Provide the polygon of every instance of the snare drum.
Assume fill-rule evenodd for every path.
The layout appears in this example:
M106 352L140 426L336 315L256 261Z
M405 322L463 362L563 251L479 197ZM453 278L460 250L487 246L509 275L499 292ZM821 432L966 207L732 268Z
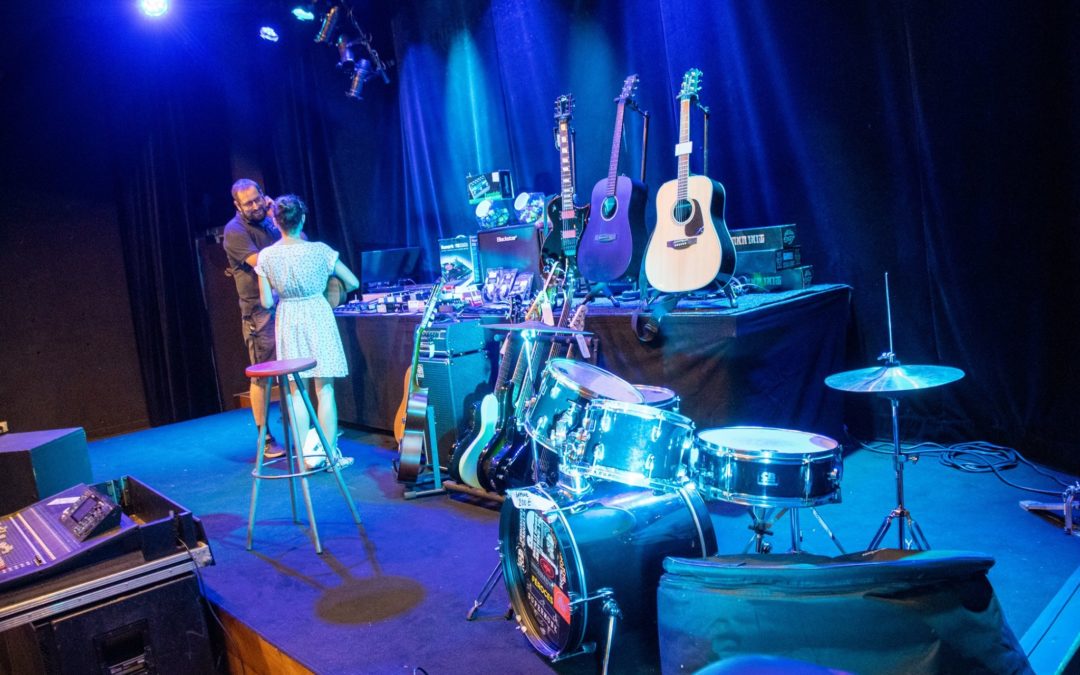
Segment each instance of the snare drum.
M792 430L745 426L704 429L697 432L696 457L693 472L699 488L706 497L750 506L769 507L808 507L828 503L840 502L840 482L842 475L842 455L838 442L821 435Z
M537 395L528 403L524 412L524 426L530 437L545 447L560 454L568 437L579 429L587 405L593 400L606 399L636 403L643 403L642 394L629 383L604 369L585 363L557 357L549 361L544 369Z
M634 384L634 388L638 390L644 397L646 405L678 413L680 408L680 397L671 389L664 387L650 385Z
M694 424L690 419L677 413L645 405L608 400L591 402L585 412L581 430L576 439L565 447L564 462L568 465L581 470L588 475L626 484L664 489L676 487L687 480L687 462L694 443Z

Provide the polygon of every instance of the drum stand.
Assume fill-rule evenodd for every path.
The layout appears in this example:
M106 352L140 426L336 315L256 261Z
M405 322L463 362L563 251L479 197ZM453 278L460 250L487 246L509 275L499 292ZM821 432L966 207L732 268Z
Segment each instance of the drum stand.
M789 516L791 535L791 548L789 552L796 553L803 552L801 546L801 530L799 522L799 508L783 508L771 515L769 507L750 507L749 511L753 522L750 528L754 533L743 552L747 553L753 545L755 553L764 554L771 552L772 548L771 542L765 540L765 535L773 535L772 526L787 512ZM808 507L827 535L843 555L847 553L835 535L815 507ZM769 515L775 516L770 520Z
M866 550L874 550L879 547L892 524L893 520L898 522L899 548L903 550L930 550L930 546L921 529L905 505L904 498L903 469L907 458L903 453L899 435L899 424L898 419L899 399L895 397L888 397L891 404L893 446L893 457L898 505L886 517ZM910 529L911 537L907 536Z
M502 566L502 558L499 547L495 547L499 558L498 563L485 582L479 594L474 600L473 604L466 616L466 621L471 621L475 619L477 612L480 608L485 603L503 575ZM512 618L513 614L513 609L511 605L507 611L504 618L508 620Z

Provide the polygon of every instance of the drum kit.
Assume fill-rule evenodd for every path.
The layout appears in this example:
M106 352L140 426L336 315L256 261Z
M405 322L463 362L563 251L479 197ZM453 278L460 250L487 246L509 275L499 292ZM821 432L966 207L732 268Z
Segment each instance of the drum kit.
M536 395L526 403L522 423L532 441L535 484L508 489L499 522L500 562L467 617L471 619L501 575L507 587L513 614L533 647L552 662L592 651L604 640L603 668L606 673L616 620L631 624L655 618L655 593L666 556L705 558L719 550L706 502L721 501L749 507L759 552L769 551L761 542L769 527L764 518L772 510L791 513L792 551L799 550L798 509L809 508L839 548L839 544L814 507L839 502L843 464L840 443L822 435L793 430L748 426L696 429L693 420L679 413L679 396L669 388L631 384L602 368L569 359L551 359L541 373ZM889 351L884 367L838 373L825 379L826 386L840 391L878 393L891 400L897 503L871 541L870 550L880 545L894 519L900 526L900 548L930 548L903 499L903 452L899 440L899 394L943 385L963 377L959 369L936 366L901 366ZM543 325L535 331L585 333ZM506 330L520 330L519 324L507 324Z

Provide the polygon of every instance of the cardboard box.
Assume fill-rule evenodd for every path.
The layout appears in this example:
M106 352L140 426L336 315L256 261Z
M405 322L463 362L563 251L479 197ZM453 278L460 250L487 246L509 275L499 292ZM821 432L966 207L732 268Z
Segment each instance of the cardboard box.
M795 246L797 242L797 229L795 224L769 226L750 228L734 229L729 231L736 250L740 254L744 251L751 251L782 248Z

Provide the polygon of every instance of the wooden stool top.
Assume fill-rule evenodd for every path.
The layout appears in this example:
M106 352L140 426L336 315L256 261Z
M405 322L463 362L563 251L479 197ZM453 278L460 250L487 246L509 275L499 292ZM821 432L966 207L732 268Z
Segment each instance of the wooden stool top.
M300 358L296 359L269 361L253 365L246 368L245 373L247 377L270 377L286 375L305 371L313 369L317 364L316 359L310 358Z

